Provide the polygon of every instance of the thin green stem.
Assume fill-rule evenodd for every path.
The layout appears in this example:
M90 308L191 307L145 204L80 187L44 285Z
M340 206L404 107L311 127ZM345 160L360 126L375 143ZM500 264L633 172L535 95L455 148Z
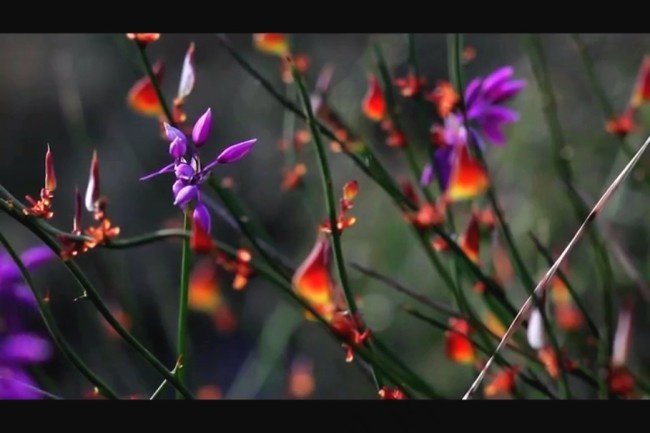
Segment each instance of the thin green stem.
M36 289L30 274L20 257L16 252L4 235L0 231L0 244L2 244L19 269L24 281L32 292L37 302L38 309L48 331L54 342L64 355L78 370L87 379L96 387L100 394L112 399L118 398L114 391L106 384L88 367L67 342L57 325L50 310L48 303L43 299Z
M529 294L534 290L535 283L525 264L515 243L512 234L498 203L493 185L490 180L487 190L488 199L496 215L498 223L507 245L509 253L521 282ZM460 105L466 130L469 131L466 102L464 98L464 85L461 60L463 47L462 34L455 33L448 36L448 48L449 72L460 98ZM542 316L545 331L549 338L552 347L558 359L562 359L562 355L557 338L549 321L544 307L535 296L533 299ZM563 363L560 361L560 389L565 398L570 398L571 394L569 384ZM481 149L473 140L468 140L469 145L491 180L485 159Z
M294 80L297 84L302 102L306 113L313 138L316 147L320 170L322 183L329 219L333 251L340 282L348 305L351 313L353 317L357 317L358 310L355 299L350 287L341 246L340 236L341 232L338 226L337 207L337 203L334 195L332 178L325 147L320 134L311 105L309 95L306 89L301 76L296 67L292 64L292 72ZM373 371L377 384L379 390L384 383L373 367Z
M554 148L554 161L574 211L575 215L579 222L583 221L589 212L589 208L574 187L573 174L569 160L564 155L563 149L566 147L566 143L559 118L555 96L546 64L544 49L539 35L530 34L525 36L525 47L531 63L539 91L543 99L543 110ZM613 277L613 272L607 251L598 235L595 227L590 227L587 231L587 236L594 252L597 270L600 275L599 280L603 288L603 304L605 328L605 334L599 341L599 361L602 371L599 383L599 394L601 398L607 398L608 394L606 370L612 351L614 327L614 297L612 289Z
M183 393L186 398L193 398L189 390L175 378L163 364L129 332L121 324L114 316L98 292L74 260L61 260L65 267L71 272L79 286L84 290L80 299L88 299L99 313L118 334L123 339L131 346L151 365L164 377L169 379L172 384ZM40 227L38 219L22 214L23 206L18 203L0 200L0 209L27 228L38 237L53 251L60 257L61 249L55 240ZM0 185L0 194L8 193L5 188Z
M180 383L186 385L186 376L188 331L188 312L189 286L191 258L190 239L185 237L182 242L181 265L180 290L177 343L178 357L181 361L182 366L178 371L177 377ZM183 230L187 232L190 228L190 221L191 217L189 208L184 211L184 225ZM176 397L180 398L182 395L179 391Z
M170 382L166 379L163 380L163 381L150 397L149 400L154 400L158 398L162 393L168 384ZM176 376L178 373L180 367L182 370L182 366L180 362L177 362L177 363L174 368L171 372L172 375ZM181 361L180 358L179 361Z

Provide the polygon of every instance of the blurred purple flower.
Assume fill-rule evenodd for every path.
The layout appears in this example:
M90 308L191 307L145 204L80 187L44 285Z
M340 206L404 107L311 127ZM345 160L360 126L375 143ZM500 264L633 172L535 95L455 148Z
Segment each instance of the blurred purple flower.
M22 283L22 279L19 269L7 253L0 253L0 399L32 399L41 398L42 394L36 389L37 384L26 368L29 365L46 361L51 355L51 346L49 341L26 328L24 313L36 307L36 301L32 292ZM27 250L21 254L21 259L28 269L34 269L56 257L48 247L38 246Z
M176 180L172 186L174 205L184 208L192 201L196 200L194 219L200 221L202 226L209 232L210 224L210 216L206 207L201 203L200 186L209 176L213 167L219 164L226 164L234 162L240 159L250 152L257 139L252 139L229 146L213 160L203 167L200 158L196 150L206 142L212 129L212 116L211 111L209 107L204 114L200 116L193 126L192 135L194 146L188 146L187 136L180 130L168 124L164 124L166 136L170 140L169 153L175 162L169 164L155 172L140 178L140 180L147 180L163 173L174 172Z
M502 128L504 124L515 122L520 118L517 111L504 105L509 100L518 94L526 85L525 80L513 79L514 69L510 66L504 66L491 73L485 78L477 77L470 82L465 91L465 100L468 122L472 122L466 128L462 120L462 115L457 111L449 114L444 120L444 126L434 125L433 130L434 142L438 147L434 153L432 162L425 166L421 175L420 182L424 187L433 180L434 175L438 175L441 187L446 190L454 159L455 151L458 147L467 145L468 136L472 138L480 148L485 149L484 137L497 145L502 145L507 141Z
M472 80L467 87L465 93L465 100L468 120L474 120L478 125L477 132L491 141L495 144L505 144L506 138L502 128L504 124L514 122L519 119L519 113L503 104L518 94L526 85L525 80L513 79L514 70L512 66L505 66L498 69L484 78L478 77Z

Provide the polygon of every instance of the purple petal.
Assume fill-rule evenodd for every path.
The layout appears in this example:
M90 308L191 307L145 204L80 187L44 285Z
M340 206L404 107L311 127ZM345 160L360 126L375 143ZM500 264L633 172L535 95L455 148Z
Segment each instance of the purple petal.
M164 127L167 138L172 142L177 139L180 139L183 143L187 144L187 138L185 134L179 129L174 127L167 123L164 123Z
M425 186L429 185L433 179L433 174L434 174L432 165L429 163L424 166L421 176L420 181L420 185Z
M169 150L169 155L176 159L180 158L186 153L187 149L187 143L178 137L177 137L170 143Z
M181 179L177 179L172 186L172 189L174 197L176 197L182 188L186 186L187 185L187 181Z
M192 133L193 140L197 147L199 147L204 144L207 140L211 131L212 125L212 119L211 108L208 108L204 114L195 122Z
M519 119L519 115L517 111L511 108L504 106L496 105L491 107L485 112L483 120L486 123L495 123L499 124L504 123L510 123L515 122Z
M495 104L501 103L515 96L524 88L527 84L525 80L511 80L504 83L498 87L498 91L494 91L493 99Z
M434 170L437 175L442 190L445 191L448 185L453 165L454 146L445 146L438 149L434 154L434 159L433 164Z
M211 217L209 212L206 206L202 202L198 202L195 207L193 214L193 219L199 222L201 226L209 233L211 229Z
M471 106L475 101L479 93L482 83L483 82L481 78L474 78L467 86L465 93L465 103L468 108L468 112Z
M176 166L175 171L175 175L178 179L187 180L191 178L195 173L195 172L192 166L186 163L181 163Z
M512 66L505 66L496 70L485 78L483 85L481 90L483 94L487 94L491 92L495 87L499 86L507 80L514 74L514 70Z
M203 171L207 171L214 166L220 163L231 163L236 161L240 159L246 155L252 148L257 139L252 139L243 142L232 145L227 148L213 161L204 167Z
M182 207L186 205L190 201L196 198L199 192L198 188L194 185L187 185L179 190L175 197L174 205Z
M45 339L29 333L23 333L6 336L0 344L0 358L4 362L20 364L29 363L36 363L44 361L50 358L51 354L51 347L49 342Z
M493 122L485 122L481 124L481 129L483 134L491 141L495 144L503 144L507 141L504 133L500 128L500 124Z
M0 400L15 399L21 399L25 400L32 399L39 399L43 397L43 393L39 392L37 388L37 384L33 378L22 368L18 366L3 366L0 369Z
M21 284L14 284L12 288L12 295L17 301L25 303L27 306L35 308L38 306L37 300L33 293L27 285Z
M42 245L34 247L28 249L21 254L21 259L26 267L29 269L32 269L48 262L56 257L54 253L49 247Z
M175 163L172 163L155 172L140 178L139 180L147 180L161 174L174 171Z
M447 145L454 146L461 144L465 144L467 139L467 132L462 120L461 116L456 115L452 113L445 118L444 133L444 138Z

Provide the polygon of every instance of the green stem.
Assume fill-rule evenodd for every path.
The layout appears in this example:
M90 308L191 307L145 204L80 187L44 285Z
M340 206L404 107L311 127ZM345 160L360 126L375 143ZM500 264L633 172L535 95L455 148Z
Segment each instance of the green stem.
M193 398L189 390L175 378L163 364L128 331L124 328L114 316L93 285L87 278L74 260L62 260L63 264L72 274L77 282L83 290L83 294L80 298L89 300L100 314L116 332L164 377L169 379L172 384L183 393L186 398ZM60 257L61 250L57 242L49 234L42 230L36 218L25 216L22 212L23 206L19 203L10 203L0 200L0 208L17 221L26 227L39 238L53 251ZM4 187L0 186L0 194L8 193Z
M531 63L539 91L543 99L543 110L554 148L555 166L566 187L566 191L578 221L582 222L590 210L575 188L573 182L573 175L570 163L563 155L562 151L565 147L566 143L560 122L554 93L546 65L544 49L541 40L538 35L530 34L525 36L525 47ZM614 324L613 270L606 250L594 226L587 229L587 236L592 247L596 262L596 267L600 276L599 280L603 288L603 306L606 331L604 337L599 340L599 362L602 368L599 384L599 394L601 398L607 398L608 392L606 370L612 351Z
M306 113L317 152L323 189L325 196L326 206L328 211L333 251L340 282L344 292L346 300L352 316L356 320L358 314L358 310L355 299L350 287L341 246L340 237L341 233L338 227L337 209L337 205L333 189L333 183L324 143L323 142L313 113L309 96L300 74L292 63L292 72L294 80L297 84L302 102ZM373 367L373 371L377 384L378 389L382 388L383 382Z
M44 301L36 289L30 274L19 256L4 235L0 231L0 244L2 244L18 267L25 282L32 292L37 302L37 307L46 327L54 342L64 355L79 371L84 376L96 387L101 394L111 399L116 399L118 398L114 391L99 378L81 359L67 342L57 325L46 301Z
M185 237L182 244L181 264L180 293L178 320L178 329L177 340L178 356L181 361L181 365L177 375L179 382L186 385L187 359L188 321L188 307L189 289L190 267L191 262L190 239ZM190 227L190 221L191 217L189 208L184 211L184 231L188 231ZM180 398L182 394L178 391L177 398Z
M150 397L149 400L154 400L158 398L162 393L168 384L170 382L166 379L163 380L163 381ZM171 372L172 375L177 375L179 371L179 368L183 369L182 368L181 364L179 361Z

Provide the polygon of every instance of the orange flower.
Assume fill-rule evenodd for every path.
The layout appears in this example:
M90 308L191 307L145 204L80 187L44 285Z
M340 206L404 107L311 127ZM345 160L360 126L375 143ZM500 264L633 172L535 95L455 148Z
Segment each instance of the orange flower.
M382 400L403 400L407 398L405 394L402 390L397 387L391 387L384 385L378 392L378 394Z
M31 207L27 207L22 211L26 215L31 215L46 219L51 219L54 215L51 202L54 196L53 192L55 191L57 185L52 153L48 144L45 159L45 175L44 188L41 189L40 194L40 198L38 201L28 194L25 199L30 203Z
M559 369L558 360L554 350L550 345L546 345L538 351L538 357L545 367L550 376L556 380L559 376Z
M263 52L274 55L283 56L289 53L289 48L287 38L284 33L254 33L254 44L257 49Z
M445 199L449 201L460 201L473 198L485 191L489 185L489 180L486 172L483 166L471 156L466 146L459 146L451 172L448 186L445 192Z
M336 304L335 297L338 290L337 286L331 275L331 247L328 239L324 234L319 234L315 244L308 256L296 271L293 277L292 282L295 292L312 305L314 309L324 316L326 320L331 321L336 310ZM309 320L314 320L312 314L307 311L306 316Z
M290 396L294 398L301 399L309 397L315 391L315 380L313 372L313 362L306 358L298 358L292 362L289 377L288 391Z
M368 76L369 86L368 90L363 100L362 107L364 114L370 119L376 122L383 120L386 114L386 102L380 85L375 75L369 74Z
M131 40L135 40L141 43L146 44L156 41L160 38L161 33L126 33L127 38Z
M331 326L334 332L343 337L346 342L342 344L346 351L346 362L351 362L354 358L354 348L363 344L370 335L370 329L363 324L359 315L358 314L353 316L349 311L336 311L331 321Z
M188 305L190 309L206 312L212 312L220 305L221 301L220 289L218 282L215 263L212 260L205 258L199 261L193 268L190 274L188 298Z
M406 211L404 215L409 222L419 229L426 229L444 223L445 219L444 208L444 203L441 202L437 204L427 202L421 205L417 211Z
M437 106L440 117L445 118L451 113L460 100L460 98L453 86L449 81L438 81L436 87L426 95L426 98Z
M474 262L478 262L479 258L480 238L479 223L477 214L473 212L465 231L459 240L459 244L469 258Z
M449 319L450 330L446 331L445 335L446 349L446 353L448 358L457 363L470 364L476 360L476 353L473 344L469 338L469 334L471 331L471 327L465 319L453 317Z
M501 369L494 377L491 382L487 384L484 390L485 397L491 397L501 393L511 393L514 388L516 377L522 368L518 366L513 366L515 367Z
M303 177L307 171L307 166L303 163L298 163L290 169L285 169L283 177L282 186L282 190L290 190L296 188L301 182Z
M400 90L401 95L405 97L412 97L420 93L424 84L426 83L426 77L418 77L411 71L404 77L400 77L395 79L395 84Z
M638 108L641 104L650 100L650 55L645 55L642 61L630 102L630 107Z
M622 115L615 116L607 120L606 125L606 131L612 134L624 137L631 132L638 128L635 119L636 109L630 106L626 110Z
M310 62L309 57L305 54L297 54L291 57L287 56L282 57L281 69L281 73L282 79L284 83L289 84L293 82L293 76L291 66L292 61L300 74L304 74L308 69Z
M155 116L159 116L164 114L164 110L156 92L152 82L147 75L136 82L131 88L128 93L127 100L130 107L137 112L144 115ZM161 59L153 65L154 75L160 86L164 75L164 64Z

